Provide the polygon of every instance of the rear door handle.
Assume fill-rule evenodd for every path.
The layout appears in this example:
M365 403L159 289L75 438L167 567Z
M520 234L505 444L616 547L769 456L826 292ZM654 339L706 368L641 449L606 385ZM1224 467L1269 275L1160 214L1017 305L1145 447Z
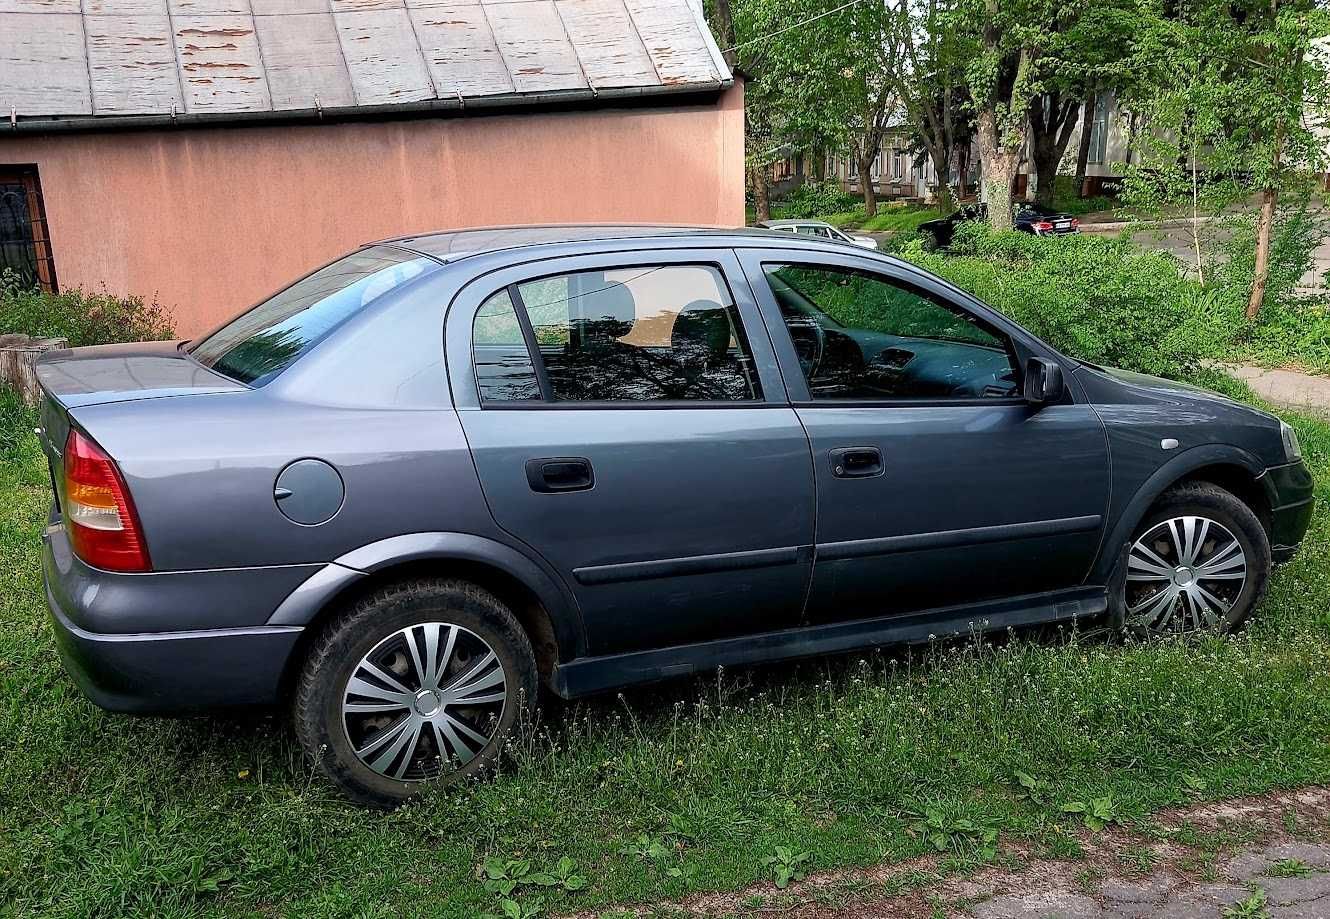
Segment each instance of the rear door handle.
M872 446L833 448L829 453L834 476L841 478L863 478L879 476L885 471L880 449Z
M526 473L529 485L534 491L544 493L553 493L586 490L594 486L594 477L590 461L581 457L548 457L528 460L525 465Z

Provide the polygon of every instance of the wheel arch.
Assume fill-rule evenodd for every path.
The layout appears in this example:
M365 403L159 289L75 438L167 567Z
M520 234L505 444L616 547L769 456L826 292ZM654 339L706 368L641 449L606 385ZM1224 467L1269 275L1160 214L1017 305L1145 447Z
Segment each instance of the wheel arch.
M1212 444L1194 447L1174 457L1154 472L1138 489L1117 519L1104 542L1093 573L1094 583L1106 583L1112 574L1123 546L1159 498L1168 490L1186 482L1201 481L1214 484L1232 493L1251 508L1269 535L1272 521L1270 500L1262 483L1265 468L1254 456L1236 447Z
M339 610L388 584L416 578L455 578L468 581L494 593L514 614L531 640L540 676L547 684L556 664L583 655L585 647L581 621L571 596L542 568L517 550L489 539L468 534L424 533L389 538L349 552L311 577L286 599L267 622L271 625L301 625L305 629L287 661L282 686L289 689L319 628Z

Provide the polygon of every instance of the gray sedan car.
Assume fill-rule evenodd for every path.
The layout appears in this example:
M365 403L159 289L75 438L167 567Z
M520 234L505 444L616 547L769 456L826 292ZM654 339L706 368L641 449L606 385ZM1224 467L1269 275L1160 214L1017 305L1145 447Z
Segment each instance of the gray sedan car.
M39 423L56 493L43 553L54 635L70 674L99 706L145 713L285 702L311 759L354 799L381 807L486 766L544 690L566 698L713 668L836 652L957 633L1097 617L1144 634L1236 627L1263 596L1271 564L1292 554L1309 522L1313 488L1292 430L1272 416L1182 384L1088 365L1062 355L971 296L911 265L873 252L782 232L588 226L473 230L401 238L367 246L311 274L198 340L57 351L37 365L45 395Z

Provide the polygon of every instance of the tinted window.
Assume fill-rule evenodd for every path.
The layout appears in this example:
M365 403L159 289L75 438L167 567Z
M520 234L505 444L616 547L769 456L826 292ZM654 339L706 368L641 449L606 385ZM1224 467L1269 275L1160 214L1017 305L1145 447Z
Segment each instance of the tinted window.
M204 365L243 383L260 385L269 381L325 336L375 300L424 272L435 261L390 247L371 247L354 253L311 274L192 345L191 354Z
M509 329L515 307L525 311L553 401L630 402L660 400L742 401L760 399L761 391L745 335L722 276L712 267L673 265L582 272L525 282L490 298L477 315L473 347L482 397L490 402L528 400L538 384L518 328L515 334Z
M1008 338L957 307L877 275L828 266L764 265L767 280L778 304L814 399L974 398L1015 396L1018 392L1018 380Z
M482 399L489 401L517 401L540 400L541 394L537 377L514 306L507 290L503 290L490 297L480 308L474 320L473 333L473 351L477 380Z

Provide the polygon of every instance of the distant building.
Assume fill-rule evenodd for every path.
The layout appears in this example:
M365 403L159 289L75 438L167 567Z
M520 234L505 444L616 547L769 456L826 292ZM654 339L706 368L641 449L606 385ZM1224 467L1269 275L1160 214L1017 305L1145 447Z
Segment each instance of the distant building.
M743 221L743 97L705 24L697 0L6 0L0 3L0 264L47 288L79 286L160 299L184 335L195 335L296 277L368 240L449 227L529 222L638 221L739 224Z

